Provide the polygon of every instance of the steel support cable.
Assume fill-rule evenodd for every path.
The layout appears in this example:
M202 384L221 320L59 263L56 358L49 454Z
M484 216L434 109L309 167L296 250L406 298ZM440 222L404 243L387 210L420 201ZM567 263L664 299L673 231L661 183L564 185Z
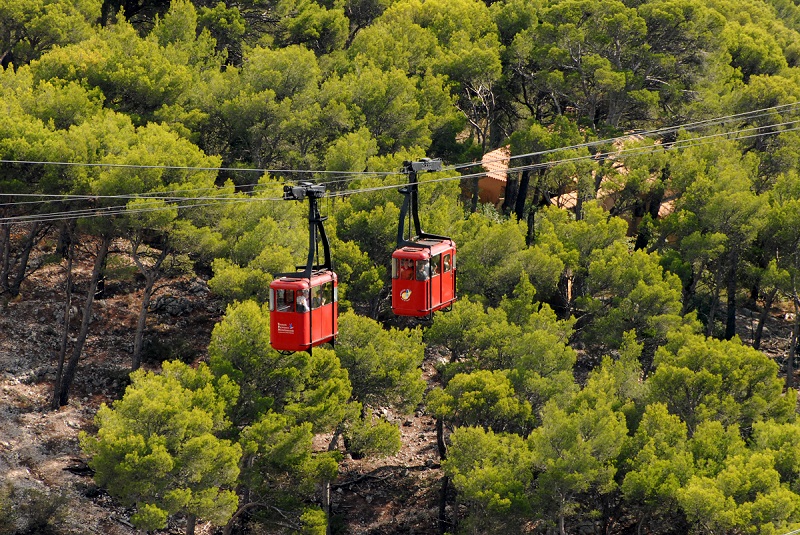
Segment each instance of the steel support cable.
M187 197L184 195L177 195L182 193L199 192L220 191L228 188L226 186L218 186L214 185L212 186L180 189L157 191L144 192L139 194L128 194L101 196L90 194L56 194L34 193L0 193L0 197L19 197L42 198L47 199L39 202L55 202L66 199L95 199L99 197L110 198L127 198L135 196L144 198L149 197L161 197L172 194L176 197L183 198ZM241 191L236 191L236 188L267 186L257 183L234 186L234 190L230 195L242 193ZM15 204L33 203L38 201L21 201Z
M23 201L12 203L2 203L0 206L6 206L20 204L33 204L39 202L57 202L73 200L150 200L175 201L198 201L243 198L241 192L238 193L226 194L214 196L172 196L148 195L147 193L137 194L103 195L82 195L60 194L0 194L0 197L21 197L25 198L36 197L48 197L49 199L45 201Z
M218 206L218 203L200 203L202 204L182 205L177 205L167 208L163 207L155 208L128 209L120 210L108 210L98 209L88 213L77 214L67 213L57 215L39 214L35 219L13 220L8 220L8 218L0 218L0 226L18 223L51 222L96 217L107 217L121 215L129 215L142 213L155 212L171 209L182 209L203 207L206 206Z
M721 141L717 138L730 136L746 132L766 130L796 124L799 120L712 134L695 138L691 138L675 141L668 146L656 145L626 149L604 153L538 163L509 168L506 172L510 172L551 167L564 163L595 159L606 156L613 157L647 154L660 150L674 150L707 144L700 141L712 139L714 144ZM97 212L98 209L87 209L88 213L74 210L49 214L33 214L26 216L18 216L0 219L0 224L80 218L89 216L116 215L127 213L136 213L135 209L131 210L124 206L119 206L117 211L109 211ZM222 197L198 197L194 198L178 197L163 198L154 196L150 197L138 196L79 196L82 199L117 198L146 198L183 201L194 200L206 200L236 202L254 202L283 200L278 199L251 197L240 198ZM328 194L341 197L357 194L403 187L405 183L352 190ZM775 135L796 130L800 127L753 134L746 136L740 136L730 139L736 141L766 135ZM485 172L430 180L425 182L434 182L465 179L484 176ZM182 205L171 205L171 206L143 209L145 211L169 210ZM215 203L193 205L196 206L209 206ZM26 194L34 196L38 194Z
M756 130L761 130L776 126L794 124L800 120L774 125L769 125L751 128L676 141L668 146L656 145L634 148L594 155L585 155L567 159L549 161L509 168L506 172L514 172L553 167L560 164L593 159L604 156L634 156L650 154L659 151L675 150L718 143L727 140L718 138L723 136ZM227 198L217 199L217 203L210 203L191 205L175 205L142 209L129 209L124 205L116 207L115 211L96 209L87 213L76 211L69 211L53 214L36 214L6 218L0 218L0 225L18 222L42 222L90 217L120 215L143 212L148 212L168 210L176 208L189 208L218 205L220 200L225 203L238 202L280 201L284 199L274 198L245 197L238 199ZM350 190L328 194L332 197L341 197L390 189L398 189L407 184L379 186L357 190ZM431 183L466 179L484 176L485 172L426 180L425 183ZM786 132L800 130L800 126L779 131L753 134L734 138L733 141L752 138L764 135L775 135Z
M195 201L216 200L227 197L213 196L167 196L162 194L175 192L208 190L213 188L196 188L188 190L175 190L164 192L148 192L139 194L101 195L42 194L8 193L0 193L0 197L45 197L52 200L38 202L52 202L54 200L66 200L129 199L147 198L171 201L191 200ZM798 120L747 128L738 130L722 132L705 136L672 142L677 144L691 142L709 137L726 136L754 130L761 130L790 125L800 121ZM578 158L595 158L612 155L623 154L633 149L622 149L617 151L596 154ZM575 146L553 149L534 154L539 155L561 151L572 150L583 146L575 145ZM574 161L574 158L550 161L548 165L554 165L565 162ZM0 204L0 206L16 205L36 202L38 201L28 201L26 202L6 203ZM460 175L464 178L486 174L482 172L471 175ZM516 170L526 169L525 165L511 169ZM321 185L346 181L342 180L319 184ZM241 195L241 192L235 192L228 195ZM453 167L447 167L442 170L453 170ZM387 175L401 173L381 173ZM339 192L340 196L349 192ZM778 134L790 130L781 130ZM470 167L478 164L469 164Z
M63 199L85 199L108 198L126 198L137 197L170 198L165 196L171 194L176 198L189 198L178 194L187 192L210 191L218 191L226 189L228 186L210 186L206 187L145 192L137 194L104 195L86 194L56 194L34 193L0 193L0 197L28 197L51 198L56 200ZM246 193L240 190L244 188L262 188L273 187L272 184L251 183L242 185L235 185L234 190L230 195ZM394 175L402 174L398 172L375 172L373 173L365 173L365 176ZM322 185L340 182L345 182L363 177L339 180L319 184ZM53 202L48 200L40 202ZM204 198L214 198L209 196Z
M221 196L187 196L178 194L183 193L202 191L219 191L227 188L224 186L210 186L208 187L146 192L135 194L104 195L88 194L56 194L34 193L0 193L0 198L6 197L38 198L44 200L32 201L22 201L6 203L0 203L0 207L5 206L42 203L49 203L67 200L121 199L151 198L169 200L214 200ZM255 184L235 185L239 189L251 187L254 189L259 188L275 187L271 184L253 183ZM400 175L400 172L376 172L366 174L363 176ZM321 185L352 181L362 177L319 183ZM235 191L221 195L240 195L247 192Z
M207 200L228 199L245 194L247 192L237 191L210 196L189 196L175 195L175 193L197 191L209 191L220 190L225 187L211 187L207 188L196 188L185 190L173 190L158 192L148 192L133 194L103 195L89 194L56 194L34 193L0 193L0 198L28 198L40 200L19 201L0 203L0 207L51 203L78 200L123 199L152 199L170 201L192 200L197 201ZM253 184L248 186L274 187L269 184ZM318 185L325 185L336 182L348 182L348 180L320 183ZM380 173L385 175L402 174L398 172Z
M585 155L571 158L525 165L510 168L505 171L507 173L553 167L560 164L586 160L591 160L606 156L634 156L650 154L659 151L669 151L719 143L726 140L717 138L737 132L727 132L723 134L717 134L684 140L672 143L668 146L660 145L654 145L646 147L640 147L592 155ZM330 194L334 196L344 197L354 194L366 193L390 189L399 189L407 184L393 185L379 186L357 190L351 190ZM468 174L427 180L423 183L432 183L473 178L485 176L487 172ZM735 141L767 135L773 135L800 130L800 125L777 132L758 133L732 139ZM751 128L742 130L741 132L755 130ZM800 120L785 124L792 124L800 122Z
M97 195L63 196L53 195L58 198L51 199L47 202L90 201L109 200L134 201L136 200L174 202L207 201L252 202L262 200L281 200L281 198L263 197L258 197L239 194L225 196L187 197L174 196L166 197L149 197L136 194L107 196ZM0 206L12 206L33 204L38 201L22 201L20 202L2 203ZM18 194L22 196L29 196L34 197L39 194ZM128 203L123 205L116 205L121 209L127 207ZM9 196L13 196L16 194L5 194ZM66 212L71 212L74 210L70 210Z
M648 131L634 132L616 137L582 143L574 145L543 150L525 154L509 156L508 158L500 158L471 163L457 164L445 167L442 171L459 169L487 163L493 163L527 157L538 156L562 151L593 147L626 140L634 136L651 137L686 130L693 130L705 127L720 125L733 120L752 119L771 115L775 111L791 108L800 108L800 101L795 103L760 109L733 115L714 118L695 122L676 125Z
M316 170L286 169L251 168L212 167L194 166L178 166L158 164L129 164L94 162L75 162L51 160L18 160L0 159L0 164L45 165L72 167L90 167L132 169L152 169L175 170L202 172L218 172L222 171L231 172L256 172L264 174L328 174L351 175L372 175L372 172L338 171ZM391 172L385 174L397 174Z
M343 175L348 178L318 183L322 185L350 182L364 177L397 175L401 173L396 172L350 171L346 172L340 171L286 169L175 166L163 165L125 164L94 162L74 162L0 159L0 163L30 165L55 165L79 167L102 167L107 168L179 170L203 172L215 171L238 172L256 172L270 174L312 174ZM647 137L684 130L688 130L717 125L733 120L751 119L769 115L778 111L800 107L800 102L764 108L736 114L676 125L648 131L634 132L622 136L540 151L493 160L487 160L486 163L542 155L562 151L591 147L626 140L633 136ZM479 165L483 162L469 162L445 167L443 171L460 169ZM239 187L259 187L261 184L249 184Z
M20 223L47 222L51 221L77 219L88 217L111 216L163 211L169 210L215 206L222 204L249 203L267 201L278 201L283 199L275 198L251 198L233 199L219 199L214 202L190 204L171 204L167 206L154 207L130 208L126 205L121 205L105 207L99 207L40 214L33 214L0 218L0 225Z

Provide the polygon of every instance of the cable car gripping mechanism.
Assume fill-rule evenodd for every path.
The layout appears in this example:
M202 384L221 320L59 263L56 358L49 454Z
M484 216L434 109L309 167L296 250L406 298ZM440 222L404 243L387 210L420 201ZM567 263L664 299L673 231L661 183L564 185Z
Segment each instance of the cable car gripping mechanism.
M440 171L442 168L442 163L440 159L434 159L424 158L419 161L404 161L402 171L409 176L409 184L398 191L405 196L405 197L400 213L397 240L397 248L418 245L414 240L419 240L427 238L438 239L447 239L444 237L422 232L419 218L418 197L418 186L417 173L420 171ZM415 234L407 240L405 238L405 220L406 216L409 212L413 225Z
M307 198L309 202L309 250L306 266L297 266L298 272L279 274L275 277L292 276L306 278L310 278L315 270L327 269L331 270L332 266L329 242L323 224L327 217L321 217L317 203L317 199L324 198L326 189L324 185L315 185L309 182L301 182L294 186L284 185L283 200L296 200L301 202ZM319 242L323 245L323 264L315 264L314 260L317 255L317 246Z

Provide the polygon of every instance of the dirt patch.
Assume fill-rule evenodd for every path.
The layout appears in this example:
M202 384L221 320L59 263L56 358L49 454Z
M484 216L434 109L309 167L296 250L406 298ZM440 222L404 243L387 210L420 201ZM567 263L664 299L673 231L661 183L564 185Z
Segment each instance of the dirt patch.
M135 326L141 300L141 285L134 281L107 281L105 296L95 301L90 331L72 388L69 404L55 411L49 409L63 324L64 274L62 266L49 264L24 283L22 295L6 304L0 315L0 471L5 482L17 489L31 489L46 497L66 500L54 532L61 534L89 534L130 535L138 532L128 522L133 511L121 506L94 484L78 441L79 431L95 432L93 418L99 407L121 397L127 385ZM345 459L340 466L340 476L332 485L332 525L337 532L359 534L403 533L436 534L441 469L436 448L435 420L420 411L405 416L384 408L376 413L399 425L403 447L397 455L381 459ZM155 369L163 359L178 358L191 363L205 359L211 331L225 311L221 303L212 298L204 281L196 278L174 280L153 299L145 337L144 366ZM76 293L85 287L92 266L85 264L76 267ZM436 380L435 356L428 356L422 370L431 385ZM179 518L157 534L182 533L185 527ZM79 292L70 311L71 323L77 323L81 304ZM315 444L322 452L331 437L319 436ZM199 523L197 534L215 532L211 525Z
M89 335L77 373L69 404L56 411L49 410L63 320L64 275L62 266L49 264L24 284L21 296L0 308L0 470L4 483L38 492L47 499L63 498L66 502L55 533L68 534L130 535L138 532L129 523L131 511L121 506L93 483L78 443L79 431L93 432L93 418L100 405L118 399L126 388L133 345L133 334L141 298L141 284L135 280L107 282L105 297L96 301ZM399 533L436 534L442 472L437 451L435 421L421 409L410 415L396 414L385 408L376 413L398 424L402 437L402 449L397 455L382 459L345 459L340 466L340 477L332 484L332 525L336 533L372 535ZM213 299L205 282L198 278L175 279L155 297L147 326L144 367L156 368L164 358L179 358L191 363L204 359L212 328L225 311L221 303ZM784 369L792 320L785 310L772 309L765 328L762 349ZM738 316L739 334L744 343L751 342L758 313L744 308ZM422 371L430 387L438 382L436 367L441 358L429 350ZM78 290L85 285L91 270L89 265L80 265L76 271ZM181 533L184 527L179 519L159 534ZM322 452L330 437L320 436L315 445ZM200 524L196 533L214 533L210 525ZM78 314L80 303L77 299L70 314Z
M141 289L137 281L110 281L105 296L95 301L90 330L71 391L69 404L56 411L49 410L64 319L64 271L62 265L46 265L25 282L19 297L3 303L0 312L0 470L3 486L38 503L64 500L51 531L61 534L100 534L117 535L139 533L128 521L131 512L120 506L94 484L80 448L78 437L80 431L94 432L93 417L102 403L110 403L121 397L128 382L133 345L134 330L141 300ZM160 343L166 346L168 340L184 340L170 346L171 357L195 360L204 358L211 330L222 314L222 304L210 299L206 283L198 278L172 279L160 295L181 294L183 309L154 308L148 319L147 338L152 359L144 364L153 367L161 362L155 357ZM75 270L76 294L70 312L70 322L76 325L91 266L80 263ZM179 533L181 526L176 524L161 533ZM197 533L211 532L210 526L202 527ZM67 349L75 342L73 331Z
M436 427L434 419L420 410L410 415L395 414L389 409L381 409L377 414L398 425L401 432L402 447L397 455L380 459L366 459L354 460L347 457L341 464L339 478L332 486L332 527L344 533L360 535L375 535L396 533L433 534L438 533L438 510L442 473L436 442ZM438 382L436 367L439 357L428 351L422 366L423 377L430 387Z

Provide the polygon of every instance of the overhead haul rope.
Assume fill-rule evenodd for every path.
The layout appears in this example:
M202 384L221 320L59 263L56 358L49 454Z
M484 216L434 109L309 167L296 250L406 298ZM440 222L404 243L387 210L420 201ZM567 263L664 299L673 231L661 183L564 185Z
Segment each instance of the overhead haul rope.
M445 167L443 171L460 169L497 161L504 161L596 146L627 140L634 136L648 137L718 125L734 120L752 119L767 116L779 111L800 108L800 101L790 104L780 105L699 121L675 125L647 131L633 132L620 136L551 149L490 160L457 164ZM205 167L127 164L92 162L79 162L0 159L0 163L28 165L54 165L78 167L91 167L137 169L157 169L205 172L211 171L242 172L255 172L265 174L299 174L340 175L346 178L317 183L321 185L326 185L349 182L363 177L399 175L399 172L355 171L339 171L227 167ZM257 188L265 185L257 183L234 186L238 188L252 187ZM215 186L208 188L197 188L210 190L219 189ZM143 193L139 195L155 195L150 193ZM63 195L53 197L68 198ZM183 191L173 190L172 193Z
M661 151L670 151L714 144L726 141L725 139L715 139L722 136L726 136L737 132L726 132L724 133L677 141L666 146L662 145L656 145L611 151L599 154L578 156L571 158L535 163L509 168L503 171L507 173L554 167L561 164L587 160L595 160L603 157L647 155ZM346 197L350 195L399 188L404 185L388 185L333 193L330 195ZM480 177L485 176L486 171L470 174L426 180L425 183L431 183ZM773 132L753 134L736 138L735 140L742 140L767 135L773 135L800 130L800 125L777 132ZM740 132L762 129L766 127L744 129ZM800 123L800 119L797 120L787 124Z
M38 202L51 202L69 200L128 199L149 198L170 201L194 201L217 200L228 198L232 195L238 195L242 192L231 192L228 197L220 196L203 196L165 195L171 193L176 194L195 191L219 190L223 188L215 187L184 189L158 192L147 192L138 194L102 195L82 194L46 194L0 193L0 197L17 197L46 198L50 200L38 201L21 201L10 203L0 203L0 206L31 204ZM718 137L791 125L799 121L797 120L717 133L706 136L673 142L681 148L687 144L697 144L696 141L708 138ZM552 149L500 159L504 161L526 157L531 157L569 150L573 150L586 147L591 144L588 143ZM619 155L640 149L622 149L593 155L586 157L595 158L605 155ZM365 176L388 175L401 175L397 172L383 172L377 173L361 172L359 178ZM548 162L549 166L574 160L572 159L562 159ZM237 187L272 187L271 185L257 184L251 184ZM480 164L476 162L468 164L458 164L463 167L472 167ZM349 181L344 179L319 184L323 185ZM630 135L611 139L616 140L630 139ZM348 190L338 195L350 194L359 190ZM768 133L777 134L791 131L791 129ZM450 166L442 170L453 170L460 166ZM467 178L474 175L461 175L460 178ZM606 141L593 143L606 145ZM513 168L521 171L525 166ZM744 136L736 139L745 139L752 136Z
M212 203L187 205L175 204L164 207L129 209L125 205L59 212L0 218L0 225L18 222L38 222L86 217L106 216L208 206L218 203L274 201L283 199L274 198L217 196L209 197L158 196L155 192L140 195L115 195L109 196L87 195L50 195L53 199L38 202L49 202L74 199L84 200L113 199L151 199L178 202L195 201L216 201ZM626 149L591 155L586 155L570 158L520 166L507 169L506 172L514 172L539 168L549 168L560 164L603 157L644 155L662 150L674 150L721 142L720 138L753 131L760 133L736 137L731 140L740 140L767 135L776 135L800 129L795 127L777 131L759 132L783 126L795 125L799 120L722 132L701 137L678 140L667 145L656 145ZM357 194L403 187L404 183L343 191L328 194L333 197L338 196L342 197ZM485 172L470 174L429 180L425 182L437 182L485 176ZM518 156L518 157L542 154L582 147L587 144L572 146ZM23 196L38 197L47 196L43 194L0 194L0 196L16 197ZM375 173L363 172L358 174L362 176L390 175L399 173ZM0 206L22 204L22 202L0 204ZM615 139L626 139L631 136L625 136ZM478 165L474 163L469 166Z
M250 188L254 191L274 187L272 184L248 183L248 184L233 184L234 192L210 196L190 196L185 194L191 192L209 192L226 190L228 186L212 186L147 192L132 194L106 195L88 194L55 194L33 193L0 193L0 200L4 197L39 199L35 200L0 203L0 207L7 206L16 206L32 204L45 204L73 200L122 199L131 199L150 198L171 201L193 201L216 200L234 195L240 195L245 188ZM364 176L399 175L399 172L356 172L261 169L223 168L188 167L123 164L112 164L24 160L0 160L0 163L7 163L31 165L52 165L106 167L123 167L133 169L177 169L202 172L207 172L211 170L234 170L260 172L267 174L276 174L282 172L288 172L341 175L347 178L326 183L348 182Z
M18 216L0 219L0 225L27 222L43 222L90 217L120 215L211 206L239 202L279 201L283 198L239 197L241 198L221 197L212 199L217 202L186 205L175 204L163 207L128 209L126 205L111 207L69 211L50 214L34 214L27 216ZM586 160L593 160L603 156L633 156L650 154L659 151L675 150L713 144L726 140L717 138L737 133L771 128L777 125L767 125L737 131L720 133L702 137L676 141L668 146L656 145L626 149L601 154L579 156L571 158L525 165L507 169L506 172L512 172L553 167L560 164ZM329 197L341 197L403 187L403 183L398 185L386 185L334 193L330 193ZM426 183L444 182L484 176L485 172L426 180ZM794 128L773 132L755 134L734 138L738 140L800 130L800 125ZM798 121L783 124L794 124Z
M343 171L287 169L253 168L225 167L179 166L160 164L129 164L94 162L77 162L50 160L18 160L0 159L0 163L32 165L48 165L82 167L118 168L127 169L153 169L178 170L204 172L210 171L215 172L223 171L230 172L255 172L265 174L279 174L283 173L306 174L329 174L352 175L370 175L382 173Z
M681 124L647 131L633 132L620 136L578 144L567 147L562 147L502 158L492 159L469 163L457 164L446 167L442 170L455 170L485 163L494 163L521 158L544 155L565 150L572 150L604 145L627 140L634 136L653 137L685 130L689 131L705 127L719 125L734 120L753 119L771 115L771 113L779 110L800 108L800 101L789 104L770 107L737 114L688 123Z
M30 223L45 222L86 218L93 217L106 217L118 215L126 215L171 210L214 206L218 206L220 203L197 203L199 204L181 205L171 205L166 207L136 208L131 209L124 206L119 206L104 208L87 209L83 211L79 210L48 214L38 214L27 216L20 216L4 218L0 218L0 225L4 225L16 223ZM267 199L275 201L279 199Z

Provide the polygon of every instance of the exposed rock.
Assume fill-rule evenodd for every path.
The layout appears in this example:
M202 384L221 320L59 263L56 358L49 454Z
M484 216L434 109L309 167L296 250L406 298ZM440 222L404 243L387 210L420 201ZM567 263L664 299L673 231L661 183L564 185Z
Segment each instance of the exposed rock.
M190 294L201 297L209 294L210 290L207 283L203 279L196 278L191 282L187 291Z
M163 313L172 316L182 316L191 313L194 308L194 306L191 301L183 297L175 297L170 295L158 296L151 306L151 310L158 313Z

